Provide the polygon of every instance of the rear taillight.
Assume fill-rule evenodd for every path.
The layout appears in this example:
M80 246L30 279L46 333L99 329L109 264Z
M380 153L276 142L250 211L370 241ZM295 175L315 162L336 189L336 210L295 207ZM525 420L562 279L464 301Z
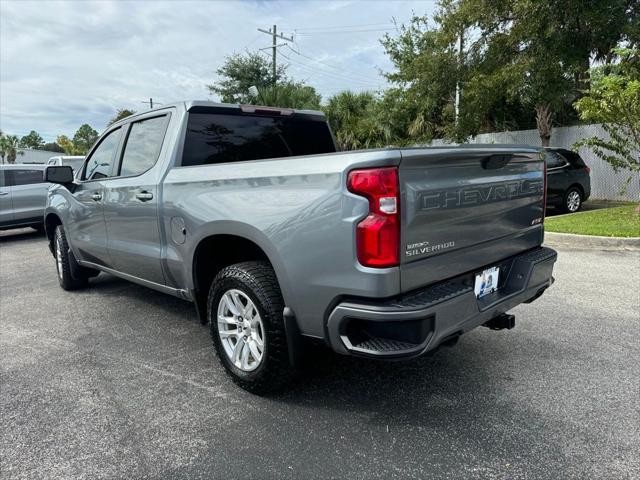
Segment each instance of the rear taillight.
M396 167L376 168L350 171L348 178L348 189L355 194L366 197L369 201L369 215L358 224L356 230L356 239L358 260L363 266L379 268L397 266L399 262L400 241L399 198L398 172Z
M591 170L591 168L590 167L585 165L585 170L587 174L590 174Z

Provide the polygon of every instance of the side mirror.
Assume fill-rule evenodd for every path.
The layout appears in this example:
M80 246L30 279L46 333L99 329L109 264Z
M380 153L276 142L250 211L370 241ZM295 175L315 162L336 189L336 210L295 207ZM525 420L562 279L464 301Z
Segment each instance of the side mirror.
M56 183L56 184L67 185L73 183L74 179L74 175L72 167L68 166L47 166L44 171L44 175L43 178L45 182Z

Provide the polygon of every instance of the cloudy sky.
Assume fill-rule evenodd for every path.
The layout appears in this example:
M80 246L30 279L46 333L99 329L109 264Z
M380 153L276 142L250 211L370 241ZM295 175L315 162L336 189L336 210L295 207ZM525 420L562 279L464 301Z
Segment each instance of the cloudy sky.
M432 14L436 0L410 1L203 1L195 2L161 1L75 1L71 2L0 0L0 129L10 134L23 135L34 129L50 142L59 134L72 135L82 123L88 123L101 132L118 107L140 111L147 108L142 102L150 97L163 103L187 99L212 99L205 86L215 81L215 71L232 52L259 49L270 45L271 37L256 30L261 27L267 29L274 24L286 35L293 35L295 42L279 49L279 61L288 63L290 75L316 87L325 98L343 89L372 90L384 87L385 83L378 71L391 69L379 41L385 32L395 33L394 21L405 24L412 14Z

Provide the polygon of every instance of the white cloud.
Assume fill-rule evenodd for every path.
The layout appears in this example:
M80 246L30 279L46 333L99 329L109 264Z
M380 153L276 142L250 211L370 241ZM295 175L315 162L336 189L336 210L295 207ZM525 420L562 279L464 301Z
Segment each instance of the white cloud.
M144 109L143 101L152 96L156 102L168 103L179 100L210 98L205 85L214 81L216 68L222 64L225 55L248 48L252 50L270 45L271 38L256 31L277 24L280 32L296 37L293 47L300 55L283 46L278 62L288 63L290 75L314 85L324 97L343 89L363 90L381 88L386 84L378 71L391 68L379 41L386 29L393 33L392 18L405 23L413 12L422 14L433 12L434 1L350 1L156 2L146 1L124 2L64 2L4 0L0 3L0 129L20 136L35 128L48 141L60 134L72 135L83 122L102 130L117 108Z

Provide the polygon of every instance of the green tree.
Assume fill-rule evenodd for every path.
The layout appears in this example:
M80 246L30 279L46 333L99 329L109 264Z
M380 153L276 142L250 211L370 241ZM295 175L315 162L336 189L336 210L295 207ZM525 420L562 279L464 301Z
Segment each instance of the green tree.
M617 172L621 169L640 172L640 52L637 48L613 49L613 52L620 61L592 69L590 89L575 104L581 119L587 122L601 123L609 138L592 137L581 140L574 147L586 146L590 148L596 155L610 164Z
M5 158L7 154L8 145L7 144L6 136L2 130L0 130L0 163L4 164Z
M343 91L329 98L327 104L323 109L341 150L348 150L379 147L387 145L393 141L392 130L389 124L381 114L381 101L376 95L370 92L355 93L348 91Z
M306 109L320 110L321 95L316 92L315 88L304 83L289 80L275 85L271 85L257 89L257 95L250 92L246 98L246 103L285 108Z
M26 135L21 138L19 144L20 148L41 149L45 142L39 134L35 131L31 130L29 134Z
M400 29L400 35L393 37L386 35L382 40L382 44L396 70L385 75L390 82L396 86L384 95L403 106L404 113L400 115L400 122L404 128L402 136L415 142L428 142L437 136L444 135L443 128L453 121L455 87L457 74L455 49L450 47L437 21L432 26L425 17L415 17Z
M108 126L109 126L116 122L135 114L137 112L135 111L124 108L121 108L116 110L116 115L111 119L107 125Z
M215 83L207 86L209 92L218 95L223 103L248 103L252 96L249 91L250 87L255 86L260 91L268 87L286 80L286 66L278 65L275 80L273 77L270 62L258 53L247 52L243 53L235 53L226 57L223 65L216 71L220 79Z
M72 141L76 154L81 155L86 155L98 138L98 132L91 127L87 124L83 124L75 133Z
M488 0L443 0L431 26L424 17L416 17L394 38L387 36L382 42L396 69L387 75L389 79L406 92L406 103L413 106L413 132L427 136L430 131L460 141L477 132L495 128L496 123L512 124L514 120L535 121L543 146L548 144L554 120L566 123L576 116L571 106L586 84L585 74L591 58L603 58L617 43L631 38L629 25L637 21L637 10L631 0L579 0L572 2L556 0L510 0L499 2ZM456 119L454 104L456 85L459 81L462 90L459 114ZM461 35L465 39L462 53L457 46ZM523 107L527 107L529 115L521 118Z
M55 152L60 153L65 153L65 151L60 145L55 142L48 142L43 145L41 149L47 151Z
M25 153L19 150L19 140L17 136L13 135L7 135L0 133L0 156L2 160L2 163L4 163L6 157L7 163L11 164L15 163L16 157Z
M67 155L77 155L78 153L74 144L73 141L64 135L61 135L56 138L56 142L63 150Z

